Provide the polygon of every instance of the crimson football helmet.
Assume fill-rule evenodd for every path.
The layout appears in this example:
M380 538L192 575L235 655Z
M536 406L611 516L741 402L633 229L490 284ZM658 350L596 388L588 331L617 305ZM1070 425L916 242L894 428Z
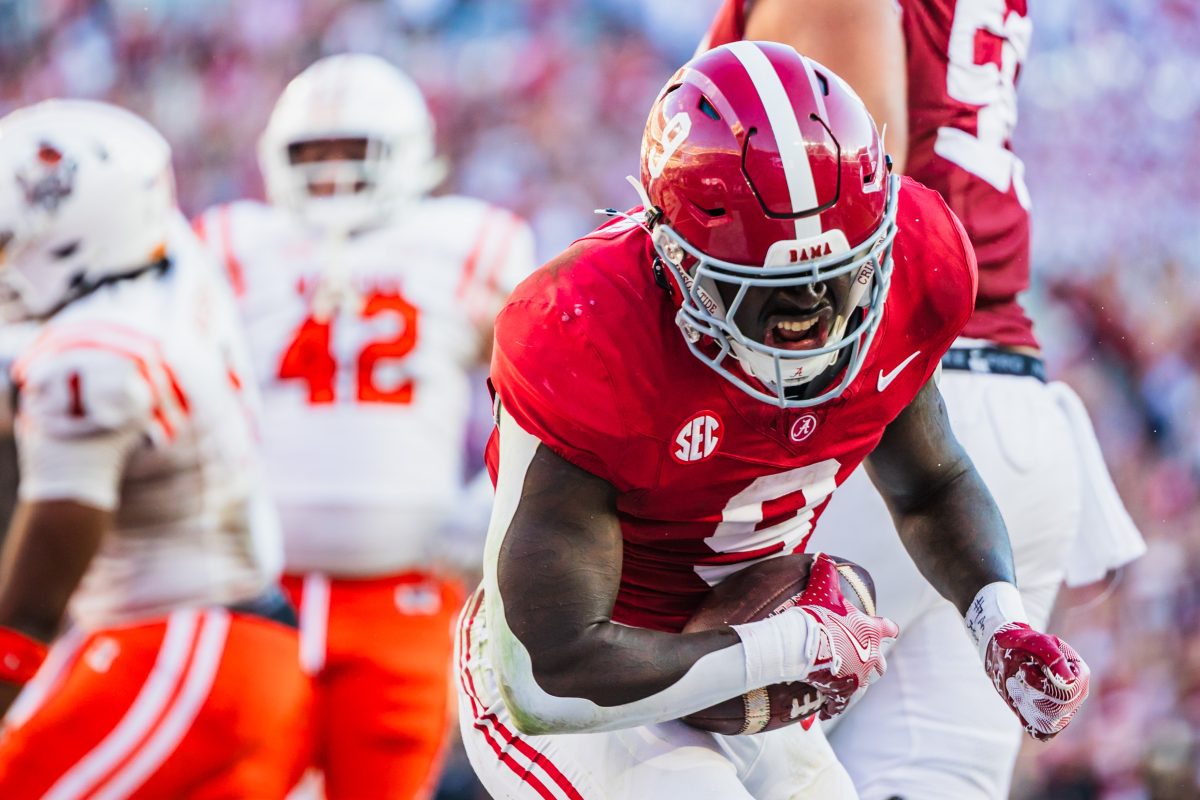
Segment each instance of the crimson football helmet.
M642 144L641 181L647 201L647 220L658 256L674 278L682 300L677 319L693 355L756 399L790 408L811 407L841 394L858 374L881 319L891 276L899 178L892 176L876 126L855 91L831 71L782 44L741 41L712 50L685 64L664 87L651 110ZM845 297L839 297L828 332L820 346L798 349L770 346L740 332L734 317L750 287L814 286L846 275L853 277ZM850 355L841 380L816 397L802 398L787 390L809 382L834 365L849 348ZM742 366L734 370L730 355Z

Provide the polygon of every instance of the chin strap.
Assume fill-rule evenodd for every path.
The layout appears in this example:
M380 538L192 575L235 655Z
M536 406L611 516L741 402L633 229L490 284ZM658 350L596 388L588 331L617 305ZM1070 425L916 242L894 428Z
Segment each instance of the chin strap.
M656 255L652 265L655 283L670 296L673 296L675 292L666 273L666 268L661 258Z
M625 179L634 189L643 207L648 210L655 208L651 202L645 189L641 182L630 175L626 175Z
M123 281L137 278L145 274L156 271L165 274L170 268L172 263L170 258L165 254L151 262L135 268L121 272L109 274L93 280L88 280L85 274L80 273L71 282L67 296L56 306L40 318L47 319L60 311L68 305L89 295L103 287Z
M639 199L640 204L644 210L644 216L632 215L612 207L593 210L596 214L609 217L617 217L629 220L637 224L649 234L653 235L653 229L662 217L662 211L653 205L644 188L640 182L632 176L627 175L625 179L634 189Z
M631 214L612 207L600 209L593 209L595 214L611 218L619 218L627 220L637 225L653 238L653 228L662 217L661 210L653 206L642 184L632 176L627 175L625 179L634 189L644 210L642 214ZM661 257L655 255L652 266L655 283L669 295L674 295L675 291L666 273L666 267Z

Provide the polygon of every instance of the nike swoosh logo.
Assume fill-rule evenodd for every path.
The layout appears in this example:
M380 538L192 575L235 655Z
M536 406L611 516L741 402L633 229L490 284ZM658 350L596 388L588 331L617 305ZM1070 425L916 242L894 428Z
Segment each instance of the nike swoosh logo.
M921 351L919 350L909 356L891 371L885 374L881 369L880 371L877 383L877 390L882 393L896 378L914 359L920 355Z
M852 630L846 625L836 616L830 616L830 620L836 624L844 631L854 647L862 663L869 663L871 659L870 645L863 645Z

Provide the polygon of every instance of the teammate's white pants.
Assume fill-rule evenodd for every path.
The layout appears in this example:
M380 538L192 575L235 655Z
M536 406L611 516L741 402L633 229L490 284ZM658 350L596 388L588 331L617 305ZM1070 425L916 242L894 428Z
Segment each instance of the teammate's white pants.
M610 732L527 737L518 733L500 697L486 654L484 614L472 614L475 602L468 602L459 626L457 664L460 726L465 749L476 773L494 800L664 800L671 797L699 800L854 800L858 797L846 772L840 765L818 726L806 732L798 725L755 736L721 736L700 731L677 721Z
M1022 733L1016 720L985 677L977 652L968 640L960 613L922 578L900 542L883 502L861 468L834 495L808 547L852 559L868 568L876 583L879 612L898 622L902 633L887 655L888 671L855 706L827 728L829 739L864 800L999 800L1006 797ZM1080 423L1061 401L1066 387L1054 388L1032 378L945 370L940 383L955 434L969 454L1001 509L1013 546L1018 584L1033 627L1045 626L1064 572L1068 554L1080 530L1085 492L1108 479L1101 464L1081 463L1078 443Z

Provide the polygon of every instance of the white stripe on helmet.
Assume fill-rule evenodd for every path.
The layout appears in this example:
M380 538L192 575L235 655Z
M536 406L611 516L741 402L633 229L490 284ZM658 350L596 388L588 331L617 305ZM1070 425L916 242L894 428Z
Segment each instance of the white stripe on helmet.
M754 42L739 41L727 45L745 68L759 95L778 146L789 192L793 212L809 210L818 205L815 183L801 130L786 89L771 62ZM796 239L801 240L817 236L822 233L820 214L794 220ZM806 61L804 65L812 85L816 89L816 79ZM824 103L818 90L817 95Z
M801 57L801 61L805 70L815 102L817 108L816 112L818 116L828 124L828 114L824 100L825 93L822 88L815 71L812 66L813 62L809 58Z

